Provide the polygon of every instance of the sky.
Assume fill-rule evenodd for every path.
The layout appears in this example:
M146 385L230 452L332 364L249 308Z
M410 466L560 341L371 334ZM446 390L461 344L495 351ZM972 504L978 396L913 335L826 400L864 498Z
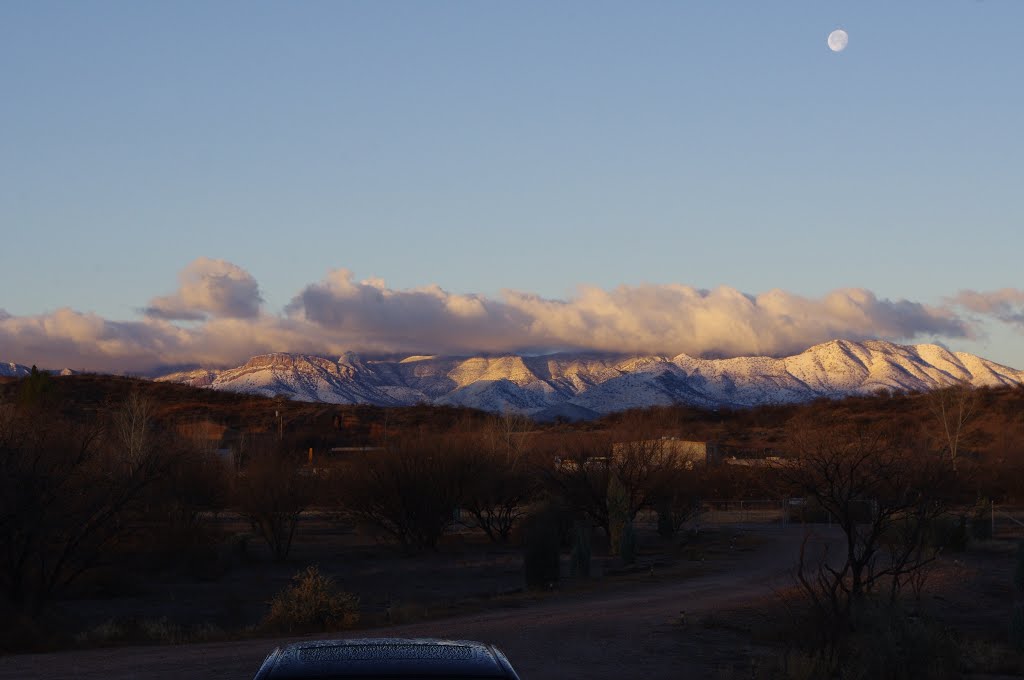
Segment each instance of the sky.
M1024 170L1024 41L1024 3L1017 0L812 0L711 2L233 2L37 2L0 5L0 361L136 373L170 365L232 365L263 351L462 353L575 349L717 356L792 353L835 337L935 343L1024 369ZM837 27L849 32L848 49L834 54L825 39Z

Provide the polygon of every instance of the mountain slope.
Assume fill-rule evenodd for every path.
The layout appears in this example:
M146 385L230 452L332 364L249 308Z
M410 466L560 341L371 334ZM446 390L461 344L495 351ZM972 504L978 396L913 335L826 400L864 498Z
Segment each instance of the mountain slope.
M0 377L22 377L28 375L30 372L30 368L16 363L9 362L7 363L0 363Z
M1024 373L966 353L954 353L935 345L904 346L882 341L854 342L839 340L815 346L797 355L782 358L750 357L709 360L680 355L673 358L654 356L632 357L569 353L544 356L454 357L414 356L398 361L374 361L349 353L336 360L307 355L279 353L254 357L240 367L221 371L201 369L157 378L211 389L284 396L305 401L407 405L422 402L468 406L494 411L513 410L538 416L602 414L629 408L684 402L707 407L796 402L819 398L871 393L883 389L899 391L935 389L962 380L977 386L1024 385Z
M0 363L0 377L10 377L19 378L27 376L31 373L31 368L17 363L9 362L7 363ZM56 370L46 370L49 374L62 376L75 375L79 372L67 368Z

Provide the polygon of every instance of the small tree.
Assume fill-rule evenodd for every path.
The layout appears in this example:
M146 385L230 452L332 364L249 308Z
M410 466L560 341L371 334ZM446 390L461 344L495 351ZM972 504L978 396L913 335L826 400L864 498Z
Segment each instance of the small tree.
M276 450L268 450L254 456L241 474L236 484L237 494L236 501L240 511L248 520L253 528L266 542L275 561L282 562L286 560L290 551L300 518L312 497L310 482L300 474L300 468L296 461Z
M524 516L526 505L537 495L536 479L525 468L518 468L503 459L486 456L475 460L465 459L474 472L468 476L462 506L473 518L477 527L482 529L491 541L503 543L507 542L514 526Z

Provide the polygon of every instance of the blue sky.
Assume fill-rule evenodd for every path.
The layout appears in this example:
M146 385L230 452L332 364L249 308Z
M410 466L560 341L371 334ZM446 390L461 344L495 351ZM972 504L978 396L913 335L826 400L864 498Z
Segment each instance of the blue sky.
M390 293L435 285L450 293L499 300L507 288L553 300L576 300L581 284L602 289L679 284L703 291L725 286L755 296L775 289L816 301L839 289L865 288L882 300L909 301L961 319L971 332L948 333L933 324L865 326L859 335L940 342L1024 369L1019 271L1024 244L1024 87L1024 3L1014 0L611 3L591 2L37 2L0 4L0 230L5 256L0 273L0 311L43 328L48 315L64 307L111 322L149 323L139 310L178 289L178 275L199 257L227 261L258 283L262 314L285 318L305 290L324 284L331 270L350 269L354 281L380 277ZM29 357L42 340L0 333L0 360ZM824 41L837 26L849 31L849 49L832 54ZM947 301L964 289L995 296L968 308ZM167 321L192 332L197 320ZM351 327L330 346L352 342Z

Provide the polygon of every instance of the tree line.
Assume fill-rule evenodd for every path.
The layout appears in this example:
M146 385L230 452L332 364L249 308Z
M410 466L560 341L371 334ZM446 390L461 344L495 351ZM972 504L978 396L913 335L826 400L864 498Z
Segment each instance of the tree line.
M64 592L89 570L137 554L173 555L204 547L211 517L222 511L240 512L276 560L287 560L305 514L314 508L340 523L359 526L401 546L408 553L435 550L456 523L478 530L494 543L510 543L530 522L556 528L561 546L571 545L588 526L604 535L613 553L628 552L636 538L633 524L642 509L656 514L659 535L675 537L703 498L807 498L834 517L846 536L845 561L803 555L801 582L821 606L843 615L865 594L882 586L899 590L931 559L936 520L954 504L974 501L982 493L982 481L963 454L964 429L977 408L970 394L953 391L935 398L937 441L889 423L820 416L791 418L784 431L788 462L765 468L696 465L670 453L650 419L640 414L618 416L608 429L535 432L531 421L515 415L488 416L432 430L423 427L390 432L380 447L313 471L303 450L285 436L254 438L236 451L238 466L226 466L180 424L158 416L153 402L135 392L86 419L62 416L50 376L35 370L21 385L15 398L0 404L0 585L6 605L21 610L36 610Z

